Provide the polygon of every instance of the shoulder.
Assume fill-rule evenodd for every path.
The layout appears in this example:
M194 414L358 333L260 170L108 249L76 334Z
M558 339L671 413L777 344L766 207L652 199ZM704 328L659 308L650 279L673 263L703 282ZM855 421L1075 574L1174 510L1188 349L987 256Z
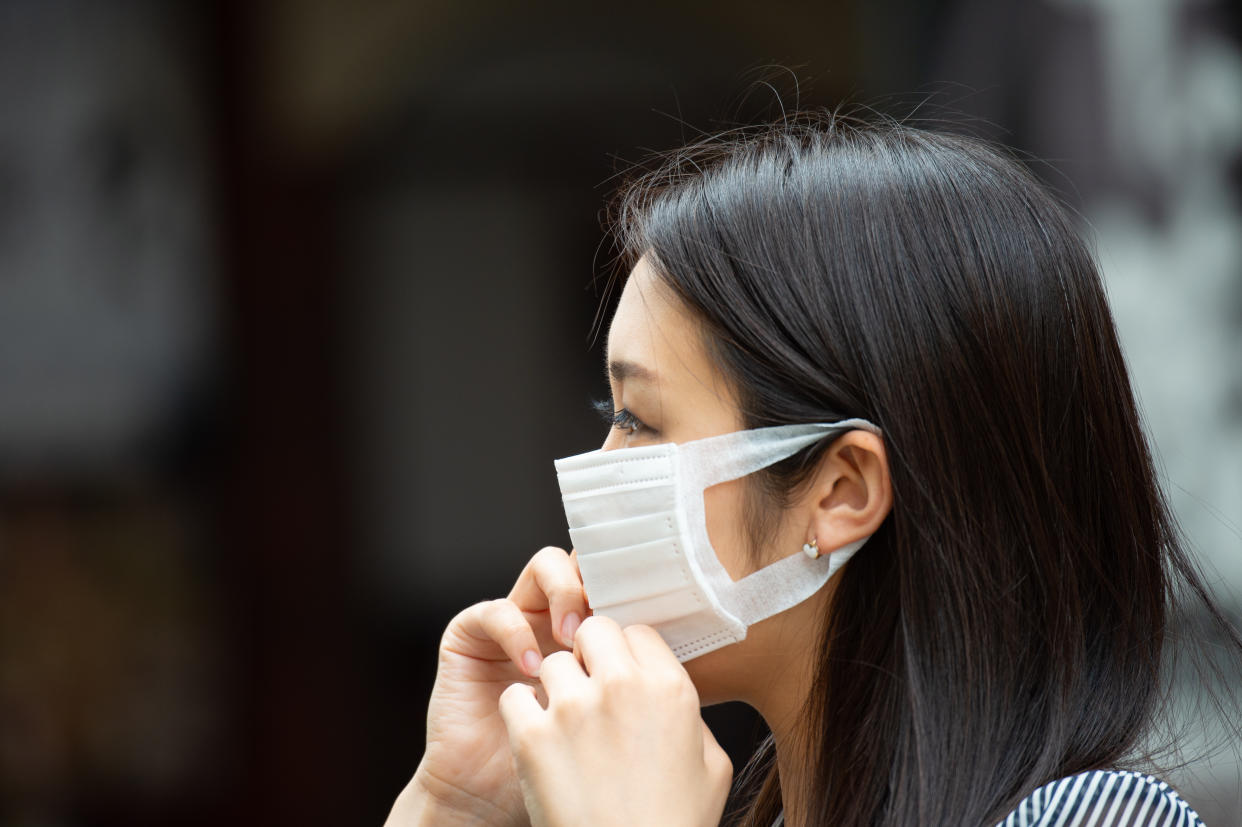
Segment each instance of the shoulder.
M1196 812L1166 783L1152 776L1129 771L1097 770L1078 774L1054 781L1039 788L1021 801L1017 807L998 827L1044 827L1048 825L1089 824L1098 827L1204 827Z

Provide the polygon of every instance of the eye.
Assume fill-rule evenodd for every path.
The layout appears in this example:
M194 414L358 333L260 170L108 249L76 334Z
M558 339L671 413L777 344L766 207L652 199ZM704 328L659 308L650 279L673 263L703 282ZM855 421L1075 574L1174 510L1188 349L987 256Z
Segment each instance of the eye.
M651 431L649 427L636 417L627 409L614 410L612 404L609 400L596 400L592 402L592 406L601 416L607 422L614 428L634 434Z

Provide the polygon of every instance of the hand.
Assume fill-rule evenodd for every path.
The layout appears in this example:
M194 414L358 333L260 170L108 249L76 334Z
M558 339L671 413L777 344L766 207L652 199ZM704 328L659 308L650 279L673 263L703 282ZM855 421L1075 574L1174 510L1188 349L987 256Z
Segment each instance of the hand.
M648 626L619 627L613 620L598 616L585 620L576 636L574 653L554 653L545 660L540 677L547 696L547 708L542 708L532 687L526 683L511 684L499 698L528 814L536 827L576 827L580 825L719 825L733 772L730 761L700 717L698 695L688 675L661 637Z
M504 689L515 682L534 683L544 656L571 646L579 623L589 614L575 560L562 549L549 547L538 552L527 564L507 598L475 604L457 615L449 624L441 640L437 675L429 704L426 751L414 777L398 799L387 822L392 827L422 823L451 824L526 825L529 821L513 766L505 728L498 712L498 701Z

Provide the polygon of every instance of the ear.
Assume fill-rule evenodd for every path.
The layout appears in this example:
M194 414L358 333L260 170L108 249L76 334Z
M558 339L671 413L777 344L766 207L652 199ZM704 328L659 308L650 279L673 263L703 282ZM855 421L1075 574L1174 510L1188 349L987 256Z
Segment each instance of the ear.
M838 438L821 458L816 471L802 500L808 514L806 542L814 538L824 554L867 536L876 531L891 510L892 502L891 482L884 442L879 435L863 430L852 430Z

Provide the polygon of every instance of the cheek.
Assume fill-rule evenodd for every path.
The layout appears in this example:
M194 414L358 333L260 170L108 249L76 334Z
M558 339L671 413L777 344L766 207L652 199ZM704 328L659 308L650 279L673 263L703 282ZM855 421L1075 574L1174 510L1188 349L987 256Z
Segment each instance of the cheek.
M704 494L707 530L710 541L718 559L732 579L736 581L755 570L750 557L744 523L745 484L743 480L734 480L708 488Z
M739 694L735 685L737 668L740 661L734 656L734 651L747 642L743 641L708 653L683 664L699 695L700 706L707 706L739 699Z

